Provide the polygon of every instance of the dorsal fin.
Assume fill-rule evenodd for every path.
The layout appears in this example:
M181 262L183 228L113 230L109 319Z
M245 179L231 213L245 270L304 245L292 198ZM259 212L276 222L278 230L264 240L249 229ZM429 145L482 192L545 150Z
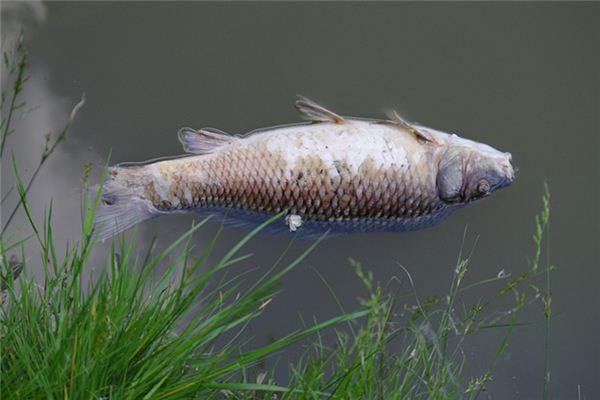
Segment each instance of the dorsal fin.
M185 152L195 154L208 154L223 146L239 139L237 138L217 129L211 128L204 128L197 130L190 128L182 128L178 134L179 139L183 146Z
M415 136L417 140L426 141L424 142L434 143L435 141L433 137L430 134L419 129L414 125L405 120L394 110L392 110L389 116L391 118L390 122L406 130Z
M333 122L337 124L345 123L345 119L341 116L309 99L299 95L295 103L296 108L304 119L316 122Z

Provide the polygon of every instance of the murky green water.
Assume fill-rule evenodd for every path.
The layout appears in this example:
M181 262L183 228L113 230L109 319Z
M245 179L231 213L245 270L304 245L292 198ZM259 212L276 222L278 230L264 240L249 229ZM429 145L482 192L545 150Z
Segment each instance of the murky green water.
M181 126L212 126L234 133L299 120L291 104L297 92L321 101L344 115L379 117L383 108L399 108L408 118L510 151L520 171L516 184L485 201L460 211L438 227L414 233L358 235L329 239L311 255L307 264L288 275L283 292L249 332L260 342L282 335L301 325L299 313L307 320L339 314L337 305L315 271L323 275L345 306L351 308L363 289L346 261L348 256L362 261L382 283L403 274L397 262L409 269L420 297L446 292L467 225L466 248L470 249L477 240L469 275L471 282L493 276L503 269L515 276L527 269L526 256L532 253L533 215L539 211L544 181L552 191L551 260L559 269L552 275L554 296L551 338L552 394L556 399L577 398L578 384L587 399L599 392L600 327L598 306L600 217L598 213L600 72L598 4L491 4L381 3L376 4L128 3L51 3L27 9L3 6L3 36L15 31L16 21L23 21L32 64L32 80L26 93L29 104L42 106L19 127L28 134L10 140L24 166L38 156L43 134L62 125L70 108L84 91L88 100L65 146L50 165L33 194L40 207L53 197L62 242L76 236L79 178L85 162L94 161L98 166L111 149L113 162L142 160L182 152L175 133ZM541 308L535 306L522 316L522 321L534 323L518 329L488 389L491 398L540 399L543 373L543 329ZM480 374L495 350L501 331L491 332L469 343L469 371ZM178 216L145 223L142 235L158 234L163 243L185 231L191 218ZM288 239L261 237L252 244L253 265L268 266L285 247ZM223 249L245 233L227 230L220 245ZM9 169L3 168L3 192L10 184Z

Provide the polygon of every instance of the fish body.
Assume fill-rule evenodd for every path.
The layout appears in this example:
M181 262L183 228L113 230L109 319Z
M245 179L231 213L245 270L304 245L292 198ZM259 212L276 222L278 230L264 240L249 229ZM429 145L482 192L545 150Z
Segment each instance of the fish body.
M287 218L269 228L273 231L294 231L304 235L318 235L328 231L335 233L381 231L409 231L431 226L446 217L454 210L511 183L514 178L510 154L500 152L489 146L404 121L396 113L391 120L368 120L342 117L309 100L302 98L295 104L303 116L312 122L264 129L241 136L233 136L211 128L196 130L184 127L178 136L189 156L139 165L111 167L104 189L97 224L102 239L109 237L151 217L177 212L190 212L224 215L230 225L251 225L261 222L277 213L286 212Z

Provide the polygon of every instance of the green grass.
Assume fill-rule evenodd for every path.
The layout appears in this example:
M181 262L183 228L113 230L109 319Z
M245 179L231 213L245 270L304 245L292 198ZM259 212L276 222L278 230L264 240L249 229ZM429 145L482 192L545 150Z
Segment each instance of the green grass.
M417 298L398 318L398 300L364 271L360 263L352 260L358 278L363 281L367 296L361 300L361 309L294 332L266 346L246 349L243 327L266 310L265 305L274 299L281 277L301 262L318 242L313 243L299 258L284 266L277 265L246 292L239 291L244 275L234 267L249 256L239 252L264 226L259 226L213 264L207 262L217 240L217 236L202 249L200 257L192 257L193 233L207 222L201 222L159 254L142 256L134 252L135 239L113 244L105 266L94 266L102 272L85 287L82 282L96 244L92 233L94 213L99 197L95 194L86 200L81 240L59 258L54 248L50 208L42 228L33 228L41 251L44 280L41 284L25 273L15 282L16 271L29 271L27 263L9 259L8 255L23 245L6 246L2 241L2 282L5 295L1 321L2 375L1 396L7 398L220 398L226 393L237 398L270 398L276 392L280 398L434 399L477 398L493 375L496 364L508 345L510 336L518 324L519 311L528 304L523 288L536 276L546 272L538 267L537 254L531 270L500 287L490 299L482 299L461 313L454 308L462 294L475 286L508 280L503 276L464 286L469 258L459 260L447 297L421 301ZM505 334L487 371L469 379L462 372L466 361L462 344L466 337L490 328L503 329ZM310 337L312 343L303 358L290 366L290 381L285 387L274 382L272 370L257 380L258 365L287 347ZM493 300L512 294L516 302L507 322L483 316L493 305ZM327 345L320 335L323 330L337 325L335 343ZM546 211L538 221L537 238L541 238L548 217ZM156 268L167 263L166 271L157 275ZM218 339L233 336L225 345ZM23 197L22 206L28 211L27 199ZM18 192L25 193L19 179Z
M0 242L0 263L2 302L0 314L0 395L2 399L158 399L191 398L274 399L480 399L521 321L519 312L535 303L542 304L545 323L543 397L549 396L549 336L551 311L550 270L544 238L549 226L549 192L544 192L542 213L535 218L534 255L524 273L512 279L504 273L480 282L468 283L469 256L460 255L446 295L420 300L409 272L404 270L402 285L414 290L409 297L392 292L390 285L382 285L356 260L349 261L364 287L359 309L322 322L314 322L265 346L250 347L245 327L268 309L267 305L282 295L279 284L283 276L302 262L319 241L307 244L304 252L291 262L283 263L285 254L257 281L248 286L247 276L236 267L250 256L242 249L266 224L257 227L223 254L213 255L219 235L198 246L194 235L207 221L201 221L164 250L139 253L136 238L115 240L107 255L91 255L99 250L92 232L100 192L86 192L82 203L81 236L65 250L55 248L51 202L42 221L35 221L26 197L37 173L25 183L20 177L18 164L13 155L11 166L18 184L2 196L2 202L16 195L15 207L2 227ZM16 60L11 76L19 82L13 84L11 96L3 91L2 152L9 149L13 112L4 112L20 104L18 98L24 83L26 61L20 41L13 55L4 55L7 65ZM492 358L478 376L466 376L468 338L495 328L503 333ZM265 360L275 361L289 346L300 343L307 347L301 359L265 369ZM65 136L76 112L42 154L37 172ZM29 221L29 229L6 230L19 209ZM462 306L468 293L486 286L486 296L467 306ZM274 368L289 372L288 382L277 382ZM506 312L497 312L508 299L513 303ZM541 290L535 284L540 278L545 280ZM86 183L90 168L86 166L83 179ZM33 270L44 271L36 280Z
M42 231L36 233L44 254L45 279L41 287L32 279L21 277L17 291L10 273L6 273L7 305L2 316L2 398L154 398L159 399L193 395L210 397L215 388L228 387L232 379L239 379L240 371L258 363L265 357L330 325L366 314L361 312L341 316L290 335L267 346L246 351L242 350L243 338L223 345L217 343L217 339L231 332L243 332L243 326L264 311L264 304L272 298L282 275L299 263L310 249L288 265L263 279L250 290L240 293L241 273L214 283L219 272L234 269L237 263L247 257L238 252L262 227L258 227L213 265L207 265L206 261L216 241L209 242L200 258L191 258L192 234L207 221L200 223L158 255L139 260L133 252L134 241L122 241L112 249L105 268L89 287L83 287L82 280L95 245L93 236L88 234L94 217L92 212L85 218L83 239L68 250L66 256L58 259L53 245L50 213ZM155 269L166 261L167 270L155 280ZM285 390L272 385L253 385L264 389ZM5 258L2 265L11 265Z

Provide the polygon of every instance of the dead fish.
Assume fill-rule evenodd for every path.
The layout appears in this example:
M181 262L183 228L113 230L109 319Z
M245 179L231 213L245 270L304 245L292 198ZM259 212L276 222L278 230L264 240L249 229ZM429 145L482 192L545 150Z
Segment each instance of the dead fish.
M269 230L274 232L289 231L310 235L319 235L327 231L334 233L387 231L410 231L432 226L446 217L453 211L511 184L514 176L510 153L501 152L487 145L405 121L395 111L389 119L378 120L343 117L308 99L300 97L295 106L308 122L262 129L243 135L231 135L213 128L193 129L184 127L179 133L179 139L188 155L138 164L121 164L110 168L103 190L95 227L101 239L106 239L150 218L180 212L223 215L229 225L254 225L282 211L286 215L280 223L273 223Z

